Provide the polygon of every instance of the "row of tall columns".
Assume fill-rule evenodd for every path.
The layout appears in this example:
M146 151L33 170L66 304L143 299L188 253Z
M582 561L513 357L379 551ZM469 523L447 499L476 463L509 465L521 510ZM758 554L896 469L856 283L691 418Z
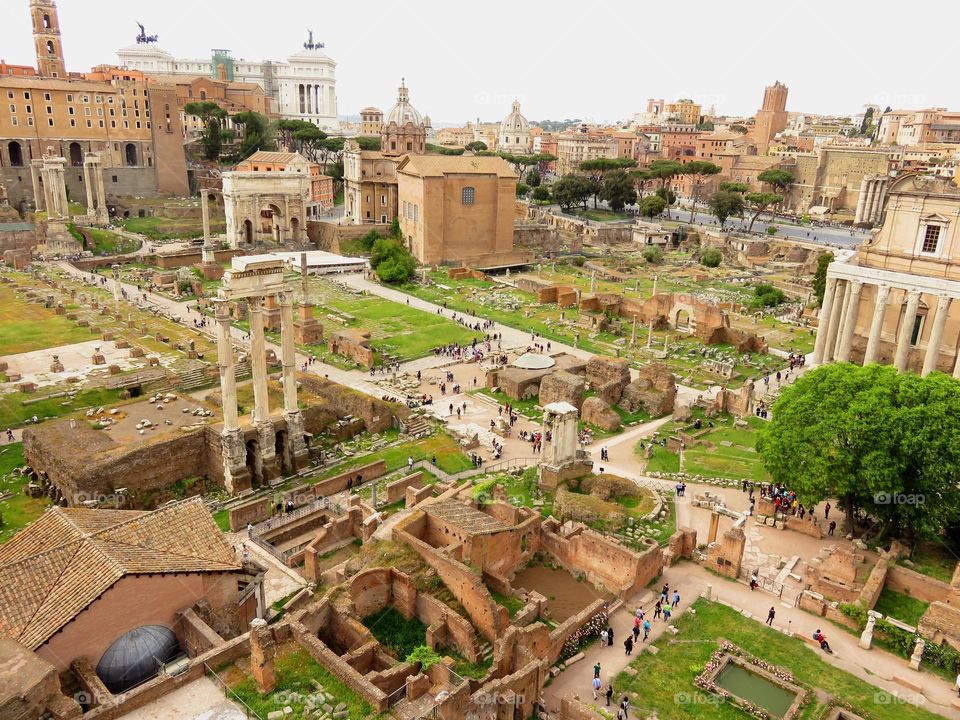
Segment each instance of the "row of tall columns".
M216 310L218 358L224 419L222 435L224 476L226 489L233 493L250 487L250 474L246 444L239 422L229 306L227 300L214 300ZM276 433L270 414L264 326L264 297L247 297L251 344L250 357L254 398L252 423L257 435L258 452L253 457L254 472L266 482L281 475L276 446ZM297 401L296 364L293 318L293 300L291 292L281 292L279 296L281 308L281 351L284 415L287 427L287 443L283 449L286 466L295 471L304 465L308 454L305 438L303 418Z
M231 336L231 320L228 300L214 299L217 328L217 345L223 417L223 427L221 435L221 448L224 476L224 484L227 491L232 494L250 487L250 476L246 461L246 447L243 434L239 426L234 358Z
M95 217L97 223L105 223L109 221L106 205L102 163L99 155L95 153L86 153L83 164L83 176L86 194L87 214Z
M44 157L42 168L44 198L48 219L67 219L69 215L69 205L66 192L65 177L65 159L61 157Z
M863 287L863 281L828 278L821 313L821 325L818 331L813 354L813 365L835 361L845 362L850 360ZM909 290L906 294L906 301L897 336L893 365L900 371L907 370L922 294L920 290ZM936 369L952 299L944 294L938 294L935 312L931 316L931 327L925 351L921 374L925 376ZM864 365L877 361L886 311L891 288L888 284L882 283L876 286L876 297L863 360ZM960 378L960 362L955 362L953 376Z
M854 223L879 223L887 192L888 178L884 176L865 176L862 180L854 219Z

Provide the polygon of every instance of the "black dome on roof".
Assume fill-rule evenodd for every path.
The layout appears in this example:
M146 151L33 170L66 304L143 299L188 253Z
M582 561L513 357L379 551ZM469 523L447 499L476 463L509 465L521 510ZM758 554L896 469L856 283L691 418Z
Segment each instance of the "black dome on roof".
M96 668L97 674L111 692L116 693L123 692L157 675L162 665L172 659L179 652L179 644L173 631L165 627L157 625L148 625L131 630L113 642L102 656Z

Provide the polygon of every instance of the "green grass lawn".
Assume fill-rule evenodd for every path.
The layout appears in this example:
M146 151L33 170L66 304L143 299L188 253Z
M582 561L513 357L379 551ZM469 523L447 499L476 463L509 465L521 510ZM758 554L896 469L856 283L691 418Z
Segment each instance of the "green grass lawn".
M571 210L571 214L590 220L598 222L606 222L632 219L635 217L628 213L619 213L604 209L599 208L595 209L581 209Z
M739 480L745 478L757 482L768 481L769 477L755 448L757 431L766 422L751 416L745 418L749 428L734 428L734 418L728 414L712 419L715 427L698 436L706 442L685 448L684 471L689 475L699 475ZM647 472L679 472L679 455L660 446L655 446L653 454L647 465ZM691 423L670 423L661 428L661 435L669 435L681 425L686 426ZM643 458L643 453L638 444L635 451ZM709 421L704 419L705 428Z
M66 319L65 315L56 315L53 309L47 309L40 303L29 303L17 297L10 285L0 285L0 355L11 355L97 339L90 333L88 328L78 327L74 321Z
M909 559L913 564L911 569L947 583L951 582L955 568L960 558L944 542L934 541L918 543Z
M231 685L232 692L260 717L265 719L270 712L284 709L284 705L291 705L295 714L291 717L307 717L304 713L305 702L290 702L290 692L300 693L305 697L315 695L317 691L311 681L318 681L327 693L333 696L332 704L346 703L350 718L373 718L375 713L370 705L318 662L303 648L276 657L276 687L273 693L261 694L257 689L255 681L249 676Z
M373 295L357 295L344 291L325 279L313 279L311 283L311 298L320 307L313 314L324 327L326 337L344 326L319 309L324 308L335 315L339 313L349 316L348 325L366 330L371 333L371 346L378 356L390 355L404 361L430 355L436 347L452 343L467 345L474 339L482 339L483 334L469 329L445 317Z
M850 704L855 712L872 720L933 720L940 717L924 709L900 702L873 686L824 662L815 651L798 638L790 638L754 620L745 620L740 614L725 606L698 599L695 605L696 615L682 613L675 622L681 633L675 637L666 634L655 643L660 651L655 655L644 653L630 664L637 674L620 673L613 681L616 694L632 691L640 696L631 703L631 717L683 718L690 720L743 720L748 714L727 703L715 703L715 696L698 689L693 682L719 644L720 637L729 640L755 656L791 671L799 684L819 689L839 700ZM800 720L813 720L822 716L825 706L815 699L796 716Z
M0 501L0 516L2 520L0 527L0 544L5 543L18 531L40 516L52 504L46 496L35 499L31 498L23 491L28 482L24 477L13 474L13 470L24 465L24 460L22 443L10 443L0 447L0 495L12 493L11 497Z
M421 438L370 453L354 456L314 477L310 478L308 482L317 482L328 477L339 474L350 468L375 462L381 459L385 461L387 473L406 466L408 458L412 457L414 461L425 460L432 461L435 457L437 467L447 473L452 474L473 468L473 462L462 452L456 440L444 432L439 432L426 438Z
M874 608L875 611L910 625L916 626L922 616L929 606L929 604L903 593L884 588L881 593Z
M67 396L44 399L24 405L22 401L43 398L61 389L55 388L42 388L32 393L15 392L0 395L0 429L22 426L35 415L42 420L60 417L88 408L114 404L119 401L120 390L111 390L104 388L95 388L79 391L72 400Z
M129 231L144 235L152 240L184 239L202 237L203 231L201 218L167 218L155 216L151 217L134 217L123 219L123 225ZM211 234L219 234L225 232L225 220L211 217Z
M490 588L488 589L494 601L507 609L511 618L515 616L524 606L523 601L518 597L510 595L505 595Z
M138 249L141 244L137 241L110 231L96 228L85 228L84 231L93 243L92 252L96 255L105 255L124 254L132 252Z
M505 408L508 404L518 413L526 417L535 422L541 422L543 416L542 411L539 406L539 398L534 398L519 400L514 400L501 391L484 388L474 391L470 391L469 394L481 394L493 400Z
M478 499L491 497L495 485L500 484L504 486L509 502L516 506L534 508L534 499L540 499L544 503L538 508L543 516L548 517L553 511L553 492L541 490L538 485L538 467L528 467L519 476L512 473L498 473L491 475L479 476L473 480L472 498Z
M397 660L404 661L414 649L425 644L426 625L415 617L407 619L392 606L387 606L381 610L365 617L362 621L384 648L390 652Z

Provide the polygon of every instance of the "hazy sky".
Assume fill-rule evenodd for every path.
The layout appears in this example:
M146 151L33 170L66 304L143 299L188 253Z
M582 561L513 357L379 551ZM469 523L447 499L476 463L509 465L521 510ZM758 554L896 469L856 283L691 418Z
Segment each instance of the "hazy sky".
M582 118L613 122L644 110L648 97L691 97L719 113L751 114L759 107L764 86L778 79L789 86L788 110L852 115L867 103L909 108L941 106L960 110L960 84L955 77L956 47L942 31L960 23L960 4L954 0L913 0L907 6L887 0L814 0L784 5L757 0L654 2L601 0L536 2L489 0L480 3L370 0L364 2L292 0L205 2L194 0L59 0L58 5L68 70L85 71L99 63L116 63L116 49L134 43L138 20L159 37L159 46L178 57L209 57L210 48L230 48L237 58L281 60L300 49L310 27L337 64L338 110L349 115L370 104L386 110L393 104L401 75L406 77L414 106L437 124L502 119L517 96L528 119ZM27 0L0 0L1 54L8 63L35 64Z

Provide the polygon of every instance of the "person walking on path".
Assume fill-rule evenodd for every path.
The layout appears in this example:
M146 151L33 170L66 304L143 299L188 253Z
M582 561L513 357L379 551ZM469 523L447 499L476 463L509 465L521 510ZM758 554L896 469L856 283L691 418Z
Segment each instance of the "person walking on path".
M608 626L607 631L607 638L608 642L607 643L608 647L613 645L614 639L614 632L613 628Z
M655 605L653 617L655 621L661 615L662 611L662 605L659 599Z
M600 635L601 643L601 647L608 645L608 629L602 630Z
M825 506L825 516L824 514L825 519L829 519L829 514L832 506L831 505L829 501L828 501Z
M638 640L640 631L640 626L639 622L635 622L633 629L633 639L635 644Z
M599 692L602 686L599 676L595 676L592 681L593 699L597 700L599 696Z
M624 640L625 654L628 656L632 655L633 644L633 639L630 635Z
M671 617L672 611L670 605L664 605L662 613L664 622L669 624Z
M627 720L628 716L629 708L629 700L627 696L624 696L621 702L620 706L620 710L622 713L622 720ZM619 712L618 715L619 718Z
M593 669L594 673L594 678L599 678L600 676L601 670L601 666L599 662L597 662L594 667Z
M651 627L649 620L645 620L643 624L643 629L644 635L643 639L645 642L648 638Z
M772 605L769 611L768 616L766 622L767 625L772 627L772 623L776 614L775 609Z
M674 590L671 606L673 608L678 608L680 601L680 596L678 591Z
M606 702L606 706L610 707L610 702L612 698L613 692L612 684L609 684L605 693Z

